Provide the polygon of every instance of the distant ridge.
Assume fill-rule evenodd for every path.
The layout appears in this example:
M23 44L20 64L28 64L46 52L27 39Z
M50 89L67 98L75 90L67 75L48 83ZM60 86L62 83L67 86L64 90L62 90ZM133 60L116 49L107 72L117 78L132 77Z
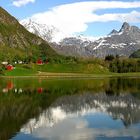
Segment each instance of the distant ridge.
M129 57L131 54L139 49L140 49L140 30L138 27L134 26L130 26L129 23L125 22L122 25L122 26L119 31L118 31L114 29L106 36L94 41L90 39L87 38L87 39L76 37L69 37L65 38L58 43L56 42L54 42L51 44L54 49L59 53L65 55L71 56L88 57L104 57L107 55L117 55ZM38 33L36 34L43 38L45 33L46 32L46 35L48 32L48 30L44 30L49 27L43 27L41 25L34 29L30 27L34 25L36 25L32 22L28 27L26 23L22 24L27 26L24 26L28 29L32 30L33 33ZM42 31L44 31L46 31L43 34ZM37 29L38 27L38 31Z

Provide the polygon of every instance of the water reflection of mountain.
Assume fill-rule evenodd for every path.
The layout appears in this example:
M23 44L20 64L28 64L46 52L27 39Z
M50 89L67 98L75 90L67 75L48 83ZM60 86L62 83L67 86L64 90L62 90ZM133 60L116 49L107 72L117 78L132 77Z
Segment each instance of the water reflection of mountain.
M86 113L86 110L95 109L95 111L100 112L104 112L110 115L115 119L121 119L124 121L125 125L128 125L140 122L140 100L137 99L132 96L133 95L127 94L122 94L119 96L108 96L105 94L97 94L93 96L92 94L85 94L87 95L79 96L75 96L67 97L63 97L57 101L54 105L55 107L60 106L62 110L63 110L67 113L75 112L79 111L83 112L84 109Z
M34 131L35 126L41 126L41 121L43 125L53 126L58 121L71 116L83 115L89 113L93 113L98 111L106 113L113 117L115 119L119 118L123 120L125 126L139 122L140 116L139 106L140 92L140 78L117 78L93 79L79 79L55 80L50 80L42 79L41 81L37 79L22 79L18 78L16 79L1 79L0 82L0 135L0 139L5 140L10 138L16 134L21 128L24 124L29 124ZM28 131L28 127L29 126L25 125L24 129Z
M129 94L123 94L119 96L108 96L104 93L98 94L92 95L94 94L85 93L87 94L81 95L66 96L59 99L54 103L45 111L38 117L40 118L30 120L21 130L22 132L31 133L36 129L40 127L51 127L58 123L58 122L62 120L70 117L83 116L94 113L104 113L109 115L114 119L119 119L123 121L124 125L126 127L130 125L135 124L140 122L140 100L134 97Z

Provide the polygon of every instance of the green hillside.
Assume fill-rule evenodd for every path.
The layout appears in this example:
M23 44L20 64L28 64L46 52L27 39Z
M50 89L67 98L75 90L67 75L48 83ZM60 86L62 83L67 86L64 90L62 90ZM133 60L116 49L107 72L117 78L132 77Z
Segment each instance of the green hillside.
M0 61L4 61L3 60L7 61L11 61L15 59L26 59L24 58L32 59L36 59L39 57L48 57L46 58L54 57L58 57L57 53L50 47L48 43L35 35L27 31L23 26L19 24L19 22L6 11L2 8L0 6Z

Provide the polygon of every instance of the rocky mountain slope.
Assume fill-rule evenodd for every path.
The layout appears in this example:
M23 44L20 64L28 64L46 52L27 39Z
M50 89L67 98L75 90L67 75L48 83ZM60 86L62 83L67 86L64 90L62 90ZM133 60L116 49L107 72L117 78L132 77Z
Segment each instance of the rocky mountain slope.
M21 20L20 23L21 24L30 32L37 35L38 36L45 40L49 42L57 42L57 44L62 37L63 39L65 35L66 34L62 32L57 28L51 25L41 24L31 19L24 19L26 20Z
M110 32L110 34L105 37L99 39L94 41L89 39L85 39L78 37L69 37L65 38L58 43L51 43L51 45L58 53L66 55L77 56L94 57L92 56L99 57L105 57L105 56L110 54L114 55L127 56L127 57L131 55L133 52L138 50L139 48L140 50L140 30L138 27L134 26L130 26L128 23L124 22L120 30L118 31L114 29ZM41 24L39 27L38 25L39 30L37 31L41 32L42 28ZM45 39L44 36L41 35L42 33L38 33L36 34ZM27 27L25 23L23 24L29 31L29 26ZM30 32L36 33L36 32L32 27L32 31ZM46 28L44 25L43 30L45 31L45 27ZM46 31L47 34L49 32L47 31ZM44 32L43 34L45 34L45 32Z
M66 38L61 41L59 47L56 45L54 45L54 47L58 52L71 55L77 55L91 57L91 56L100 57L104 57L111 54L114 55L127 56L127 57L129 56L135 51L139 49L140 49L140 30L139 28L135 26L131 26L127 23L125 22L119 31L117 31L113 29L109 35L105 37L99 39L95 41L91 41L87 40L85 41L74 38Z
M45 40L50 42L52 39L54 35L57 31L57 29L53 26L51 26L49 27L43 24L40 24L35 22L30 19L27 23L27 21L22 21L21 24L23 24L26 29L31 32L35 34Z
M2 8L0 6L0 60L11 60L15 58L16 57L27 57L29 56L34 57L39 57L42 55L42 51L44 56L45 55L49 57L57 55L55 51L50 47L48 43L41 38L33 34L28 31L13 17L6 11Z
M127 23L125 22L122 26L122 28L118 31L113 30L107 37L102 38L98 40L93 43L93 46L88 47L89 50L93 50L96 56L101 57L103 57L109 54L117 55L116 54L123 56L128 56L132 53L140 48L140 30L139 28L135 26L131 26Z

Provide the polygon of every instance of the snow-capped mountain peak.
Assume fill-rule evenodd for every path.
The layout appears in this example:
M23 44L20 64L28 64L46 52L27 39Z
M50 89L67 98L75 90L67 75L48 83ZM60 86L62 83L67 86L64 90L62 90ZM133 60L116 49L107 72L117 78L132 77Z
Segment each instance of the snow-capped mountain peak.
M49 25L44 24L40 24L30 19L26 20L24 20L20 22L28 31L33 33L39 36L43 39L49 42L54 42L52 41L59 42L60 39L63 38L64 34L58 29L55 27L51 25L47 26Z
M113 29L109 34L110 35L115 35L119 33L117 30Z
M126 22L125 21L119 31L113 29L110 34L106 36L99 39L92 37L86 37L82 35L77 36L75 35L67 35L55 27L53 26L43 25L35 22L31 20L27 20L25 21L21 21L22 25L31 32L41 37L45 40L51 42L51 46L59 53L64 55L88 57L104 57L107 55L111 55L130 56L133 52L138 50L139 48L140 50L140 30L139 28L135 26L131 26Z
M131 30L131 26L126 22L124 22L119 32L126 32Z

